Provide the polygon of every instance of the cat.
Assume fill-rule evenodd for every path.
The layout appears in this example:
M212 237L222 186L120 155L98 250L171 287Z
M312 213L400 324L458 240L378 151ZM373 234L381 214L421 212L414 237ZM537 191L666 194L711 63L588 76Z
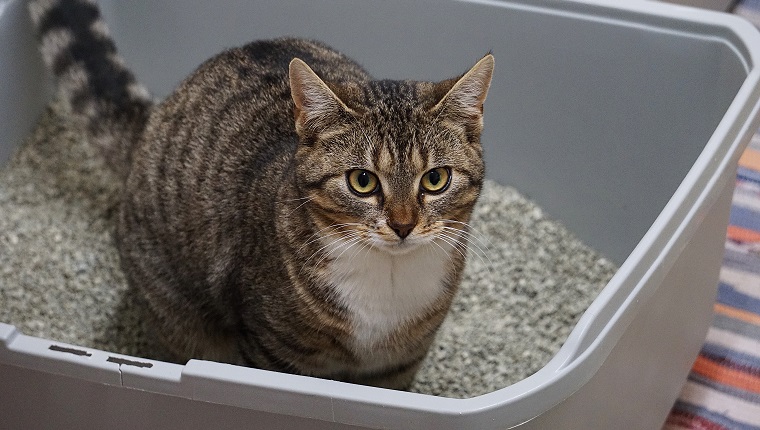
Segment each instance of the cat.
M29 6L44 62L56 78L57 95L124 182L116 220L115 240L127 281L146 301L158 335L179 361L196 358L403 390L411 382L456 294L466 257L470 216L481 189L485 170L480 139L483 123L483 106L493 75L494 57L488 53L463 75L438 82L375 80L358 63L321 42L291 37L257 41L224 51L201 64L164 100L156 103L120 57L95 2L85 0L31 0Z

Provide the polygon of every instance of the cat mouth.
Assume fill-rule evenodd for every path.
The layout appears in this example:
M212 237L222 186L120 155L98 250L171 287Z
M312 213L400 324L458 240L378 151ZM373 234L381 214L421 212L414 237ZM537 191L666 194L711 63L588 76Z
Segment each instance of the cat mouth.
M413 251L427 242L425 239L418 236L410 236L412 235L402 238L397 237L393 239L382 238L376 241L376 246L386 252L391 254L398 255L405 254Z

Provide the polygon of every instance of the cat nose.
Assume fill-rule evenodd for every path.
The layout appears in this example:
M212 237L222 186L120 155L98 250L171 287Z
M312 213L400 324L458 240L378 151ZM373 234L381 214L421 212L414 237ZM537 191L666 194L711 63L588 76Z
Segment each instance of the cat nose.
M414 223L402 223L393 221L389 221L388 225L401 239L405 239L411 232L414 228L416 224Z
M390 203L387 218L387 224L397 235L402 240L411 234L412 231L418 223L418 210L414 205L401 203Z

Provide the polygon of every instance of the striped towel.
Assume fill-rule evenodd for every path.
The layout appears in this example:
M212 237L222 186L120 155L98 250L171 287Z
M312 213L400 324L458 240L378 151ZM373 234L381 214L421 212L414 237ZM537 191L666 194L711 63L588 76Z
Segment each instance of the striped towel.
M754 137L740 161L726 241L726 250L720 276L720 282L717 300L714 306L714 320L702 349L695 363L679 398L666 421L664 429L702 429L707 430L730 429L751 429L760 430L760 130ZM754 1L756 10L760 12L760 1Z

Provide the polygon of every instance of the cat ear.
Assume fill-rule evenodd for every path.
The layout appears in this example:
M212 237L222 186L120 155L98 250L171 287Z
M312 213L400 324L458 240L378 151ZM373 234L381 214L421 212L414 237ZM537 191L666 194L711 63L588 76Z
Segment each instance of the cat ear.
M303 61L295 57L289 64L289 75L291 95L295 105L294 115L296 132L299 136L312 135L318 135L341 121L345 114L352 112L315 72Z
M465 120L469 119L482 120L483 106L491 82L494 66L494 58L492 54L488 54L475 64L470 70L457 80L441 100L433 107L432 111L439 111L444 108L446 114Z

